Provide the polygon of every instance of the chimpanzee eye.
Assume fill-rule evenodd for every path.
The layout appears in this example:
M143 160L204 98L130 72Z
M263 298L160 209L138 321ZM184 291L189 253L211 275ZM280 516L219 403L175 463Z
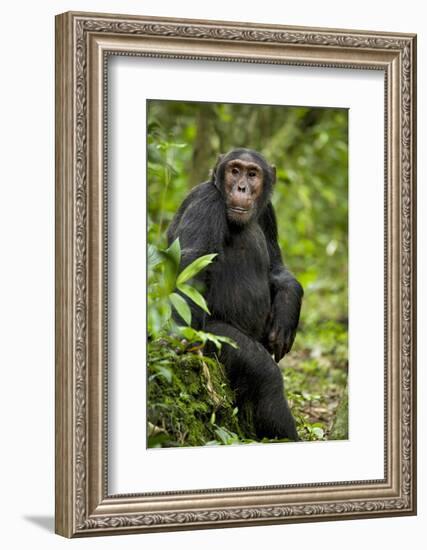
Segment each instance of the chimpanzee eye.
M235 166L233 169L232 167L232 174L236 175L237 173L238 175L239 171Z
M252 171L250 172L249 173L249 177L250 177L252 178L256 176L256 172Z

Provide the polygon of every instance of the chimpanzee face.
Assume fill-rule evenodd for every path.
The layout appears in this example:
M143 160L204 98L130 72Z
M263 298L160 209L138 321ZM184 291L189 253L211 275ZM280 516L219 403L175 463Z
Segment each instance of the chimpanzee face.
M224 188L227 212L227 216L229 220L240 225L248 223L254 215L257 209L257 203L263 191L264 176L262 167L249 155L242 155L241 157L228 161L225 166L224 173Z

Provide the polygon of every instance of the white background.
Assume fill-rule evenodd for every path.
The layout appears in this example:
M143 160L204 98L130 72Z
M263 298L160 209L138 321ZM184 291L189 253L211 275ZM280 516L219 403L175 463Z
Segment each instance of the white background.
M242 0L232 2L220 0L209 4L195 1L149 0L142 2L120 1L52 1L39 4L17 1L2 6L2 25L1 146L2 158L0 214L1 256L0 284L1 332L1 444L0 473L2 533L1 542L3 548L62 548L66 546L109 548L196 548L241 547L253 549L270 544L281 547L296 545L301 548L353 549L382 547L388 550L407 548L423 548L427 522L425 503L426 489L425 463L426 427L426 407L422 400L426 388L425 361L426 357L425 322L426 297L422 280L426 278L425 237L425 163L420 153L418 173L419 183L419 358L418 384L419 392L419 476L419 515L414 517L159 534L66 541L53 535L54 485L54 410L53 406L54 324L53 304L54 268L53 256L54 174L54 14L70 9L183 17L240 20L300 25L371 29L419 33L419 59L418 90L425 93L425 54L422 2L360 1L356 3L303 1L284 4L271 0L252 5ZM427 122L425 108L420 100L418 131L419 152L424 151Z
M383 419L384 397L383 281L384 213L384 73L379 71L361 71L228 63L203 63L191 61L117 57L110 60L109 113L109 370L109 494L208 488L255 486L354 480L382 479L384 475ZM146 98L171 99L184 101L202 99L206 101L278 104L349 108L349 274L349 305L350 441L289 444L147 450L145 434L145 388L146 376L145 317L146 287L140 283L145 280L145 217L146 201L145 156ZM173 93L167 85L168 81L174 82ZM366 316L366 304L370 305L370 314Z

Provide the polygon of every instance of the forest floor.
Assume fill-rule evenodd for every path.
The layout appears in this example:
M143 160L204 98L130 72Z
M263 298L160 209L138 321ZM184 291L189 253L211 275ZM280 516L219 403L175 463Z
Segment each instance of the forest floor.
M338 408L341 402L347 400L347 383L348 371L347 348L347 327L339 323L329 322L306 331L300 339L296 341L294 349L280 363L285 378L285 389L291 409L296 419L299 432L302 439L329 439L346 438L347 434L335 434L334 427Z

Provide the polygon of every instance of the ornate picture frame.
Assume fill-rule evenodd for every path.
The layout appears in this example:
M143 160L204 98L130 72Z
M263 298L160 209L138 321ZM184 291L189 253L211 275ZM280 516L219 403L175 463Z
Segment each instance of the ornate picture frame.
M203 21L69 12L56 17L56 511L56 533L67 537L239 526L406 515L416 514L416 89L416 36L409 34L288 27L231 22ZM385 261L385 366L384 478L355 481L188 491L117 495L108 493L107 397L106 278L107 249L106 245L107 111L107 60L110 55L251 63L384 71Z

